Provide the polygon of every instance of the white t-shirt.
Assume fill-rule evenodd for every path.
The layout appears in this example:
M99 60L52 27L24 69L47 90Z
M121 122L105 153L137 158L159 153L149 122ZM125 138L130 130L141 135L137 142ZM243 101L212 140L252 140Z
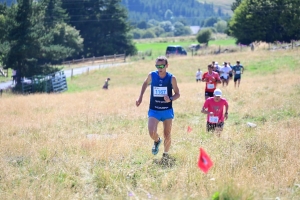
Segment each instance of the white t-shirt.
M229 75L229 72L232 71L231 67L230 67L227 65L226 67L224 66L220 69L221 75L223 78L227 79Z
M202 79L202 71L197 71L196 74L196 79Z

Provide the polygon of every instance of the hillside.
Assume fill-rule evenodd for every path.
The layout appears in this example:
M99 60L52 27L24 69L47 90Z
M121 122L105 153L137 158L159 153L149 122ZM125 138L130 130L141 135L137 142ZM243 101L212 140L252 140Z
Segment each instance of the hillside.
M163 0L165 1L158 0L154 0L150 1L146 0L122 0L122 4L128 9L129 17L130 21L133 22L148 21L152 19L159 21L183 21L189 25L201 25L205 19L211 17L215 17L224 19L229 17L229 15L222 11L222 7L215 7L213 3L200 2L196 0L188 0L184 1L180 0Z
M221 8L221 10L225 13L230 14L228 15L232 15L231 6L231 4L236 0L198 0L199 2L206 3L204 2L208 3L212 3L214 5L215 9Z

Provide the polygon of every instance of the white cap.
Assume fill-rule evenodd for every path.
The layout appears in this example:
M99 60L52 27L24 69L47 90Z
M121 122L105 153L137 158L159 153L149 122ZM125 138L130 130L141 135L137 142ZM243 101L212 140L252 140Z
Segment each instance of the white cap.
M215 62L215 64L218 64L218 62Z
M222 91L219 89L215 89L214 92L214 96L222 96Z

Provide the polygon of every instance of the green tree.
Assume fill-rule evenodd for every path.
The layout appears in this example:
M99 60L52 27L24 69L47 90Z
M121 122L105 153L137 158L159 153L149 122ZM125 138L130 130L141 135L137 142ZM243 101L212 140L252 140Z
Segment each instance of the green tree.
M79 48L82 42L78 31L64 23L64 18L58 16L58 13L54 14L56 18L48 18L50 17L49 13L55 12L58 5L59 0L47 0L39 2L36 2L32 0L20 0L16 6L12 6L7 19L9 23L7 40L8 52L4 59L5 68L12 68L17 70L18 74L18 83L20 83L20 77L27 76L25 77L30 77L34 75L47 74L58 70L57 68L53 68L51 64L61 60L73 54L76 48ZM54 7L48 6L49 1L53 3Z
M165 32L164 29L158 26L153 26L155 27L152 27L148 30L150 30L155 33L155 34L157 37L164 33Z
M142 29L147 29L148 28L147 25L146 21L139 21L141 22L137 23L137 28Z
M233 2L231 6L231 10L234 12L237 7L239 6L242 1L243 0L235 0L235 2Z
M200 43L206 43L204 44L208 45L208 43L211 37L212 33L213 32L209 29L205 28L205 29L200 30L196 37L196 38L199 44Z
M155 38L156 36L154 32L148 29L147 31L146 29L142 36L142 38Z
M218 21L218 18L216 17L210 17L206 19L204 23L204 27L213 27L215 23L219 22Z
M169 21L162 21L164 22L160 22L159 26L164 29L165 32L171 32L175 29L174 28L171 22Z
M27 76L31 75L30 71L31 67L36 65L37 60L35 56L37 53L38 55L41 48L39 39L36 34L34 34L32 19L33 12L32 11L32 0L19 0L18 5L17 14L15 18L15 25L10 31L8 38L10 42L11 47L8 53L7 57L5 61L5 68L12 68L17 70L18 74L18 83L20 83L20 77Z
M81 36L84 38L83 56L86 57L108 55L124 53L131 55L137 52L132 40L132 36L130 33L131 28L128 22L126 10L121 6L120 1L122 0L112 0L108 1L102 0L86 0L84 1L77 1L76 4L71 4L67 1L63 1L63 8L65 8L70 17L70 24L80 31Z
M273 42L276 41L284 41L288 42L294 39L295 40L300 39L299 31L298 30L300 23L300 2L295 0L278 0L274 1L270 0L261 1L257 0L243 0L240 5L236 8L233 16L229 23L229 34L237 38L237 42L245 44L248 44L255 41Z
M218 22L214 24L214 27L218 33L224 33L227 28L227 22L223 20L222 20L218 21Z
M58 62L75 54L75 55L82 51L82 46L83 40L80 36L79 31L69 25L66 24L69 18L66 12L62 7L62 3L61 0L45 0L41 2L41 7L45 8L44 23L43 22L44 28L41 29L46 32L45 33L42 38L44 38L43 43L45 55L44 59L40 57L40 61L46 63L53 63Z
M131 33L133 38L136 39L140 39L142 37L144 30L138 29L134 29L129 32Z
M190 28L185 26L180 22L175 22L174 25L174 36L180 36L187 35L191 34L191 32Z

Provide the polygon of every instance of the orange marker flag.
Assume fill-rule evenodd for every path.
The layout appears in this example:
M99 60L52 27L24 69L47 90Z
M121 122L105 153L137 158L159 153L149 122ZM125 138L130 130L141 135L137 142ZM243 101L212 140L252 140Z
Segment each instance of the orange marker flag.
M204 150L205 149L200 148L200 154L198 162L198 167L205 173L207 173L209 170L213 165L213 164L210 158Z
M189 134L192 130L192 129L189 125L187 131Z

